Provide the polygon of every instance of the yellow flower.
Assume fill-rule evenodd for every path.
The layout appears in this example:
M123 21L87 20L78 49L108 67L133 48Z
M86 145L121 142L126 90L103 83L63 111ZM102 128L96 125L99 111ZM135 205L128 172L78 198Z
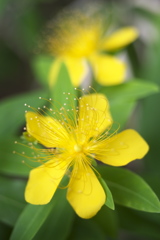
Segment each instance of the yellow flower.
M126 71L126 67L124 63L119 59L105 53L107 52L119 49L134 41L138 35L137 29L133 27L125 27L110 34L104 34L104 24L102 19L95 17L94 19L92 18L76 12L72 12L66 16L62 15L53 26L51 24L51 31L54 31L54 34L50 34L47 41L47 45L49 46L49 52L56 57L54 62L51 67L49 75L49 81L51 86L56 82L57 78L60 68L62 62L64 62L67 68L72 82L74 86L79 86L85 78L89 73L90 65L97 81L102 85L113 85L120 84L124 80Z
M148 145L143 139L135 130L129 129L117 134L111 133L112 119L110 114L108 101L104 95L93 93L94 94L85 95L78 99L79 106L71 109L62 107L59 111L54 112L53 110L46 107L37 112L28 111L26 114L27 128L27 132L42 145L46 147L43 149L36 149L39 155L32 158L42 164L31 171L29 179L25 192L25 198L28 203L40 205L49 203L65 174L69 175L70 179L68 184L67 199L77 214L83 218L91 218L97 213L104 204L107 197L98 179L99 176L93 166L94 159L113 166L121 166L125 165L131 161L137 159L141 159L148 152ZM65 107L72 97L67 94ZM47 116L41 115L42 111L48 111ZM32 147L34 152L34 147Z

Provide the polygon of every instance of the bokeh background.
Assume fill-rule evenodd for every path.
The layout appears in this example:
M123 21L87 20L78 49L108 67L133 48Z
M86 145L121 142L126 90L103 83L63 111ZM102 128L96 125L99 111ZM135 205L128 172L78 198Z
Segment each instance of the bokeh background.
M7 99L18 94L24 94L36 89L41 89L41 85L33 70L33 60L41 51L39 46L43 40L45 29L49 21L55 18L64 8L72 6L81 7L87 2L89 7L100 1L81 1L65 0L61 1L55 0L1 0L0 5L0 98L2 107ZM160 85L160 0L137 0L133 1L117 0L114 1L103 1L102 3L107 14L107 9L109 9L114 23L120 26L132 25L139 28L140 36L136 43L127 47L125 54L121 57L128 60L129 67L128 76L133 76L140 79L150 81ZM134 162L128 165L128 168L140 174L150 185L160 198L160 100L160 96L158 93L139 101L139 102L125 126L135 128L140 132L150 145L150 151L142 162ZM148 214L120 207L118 210L120 218L119 223L120 229L117 240L125 239L136 240L143 239L147 240L160 239L160 218L159 214ZM0 224L0 239L7 239L12 228L3 222ZM12 125L12 115L10 115L8 109L6 109L5 119ZM1 126L2 130L1 140L5 139L7 132L6 126ZM7 141L1 148L1 154L5 146L7 150ZM2 228L8 230L8 235L3 232ZM17 136L19 136L22 129L17 130ZM4 118L3 112L0 112L0 118ZM16 115L17 109L11 111Z

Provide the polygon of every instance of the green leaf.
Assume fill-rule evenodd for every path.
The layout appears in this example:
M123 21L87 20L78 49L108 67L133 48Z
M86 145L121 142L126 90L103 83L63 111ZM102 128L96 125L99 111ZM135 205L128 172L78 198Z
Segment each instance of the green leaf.
M46 220L52 210L57 208L56 207L57 203L62 195L62 192L64 191L57 191L55 195L50 203L46 205L31 205L29 204L27 205L17 221L14 229L11 236L10 240L32 240L35 235Z
M159 90L159 86L154 83L148 81L135 79L134 79L122 84L114 86L102 88L100 92L105 94L108 98L111 104L111 105L116 103L120 101L131 101L140 99L151 95L158 92Z
M117 215L116 211L113 211L105 206L103 206L99 212L93 217L93 221L95 221L103 231L106 235L117 239L118 229L118 222ZM109 222L108 220L109 218Z
M0 123L0 127L1 125L0 132L0 136L4 137L3 138L17 133L25 122L25 113L26 107L23 105L26 103L36 108L37 107L41 106L45 101L46 100L42 100L40 101L38 97L40 96L42 97L46 97L47 95L46 91L35 91L33 92L19 95L14 97L8 98L2 101L1 100L0 109L1 114Z
M2 175L1 177L0 175L0 181L1 185L0 190L0 194L1 194L7 197L20 202L23 204L25 204L24 197L24 191L26 183L26 180L24 179L17 179L14 177L10 177Z
M129 118L134 109L135 109L136 105L136 101L120 101L113 104L111 102L111 109L110 109L114 122L117 126L118 123L118 127L123 128L124 125Z
M53 64L54 60L53 57L46 55L39 55L35 57L34 57L31 63L32 68L36 78L42 85L43 86L48 88L49 84L48 78L50 69L52 64Z
M156 94L158 95L151 96L151 97L144 100L142 104L143 104L141 114L141 121L139 122L141 133L148 143L149 143L150 149L149 153L146 155L145 160L145 170L147 170L147 174L150 175L155 175L159 176L160 163L159 159L160 153L159 141L160 131L159 125L160 121L160 115L159 106L160 98L160 94ZM160 85L159 71L160 67L160 34L159 30L157 32L157 36L153 43L147 46L145 56L146 54L146 60L144 65L143 63L143 73L142 71L143 76ZM158 188L160 188L159 187L155 178L155 182L153 183L153 187ZM157 28L160 29L160 25L159 23L159 28Z
M46 240L55 239L65 240L68 236L71 230L75 214L73 210L66 199L66 191L63 191L63 195L56 204L56 205L52 210L50 213L49 217L48 217L43 225L36 235L33 239L35 240L44 239ZM67 219L64 217L67 216Z
M12 199L8 197L4 196L1 193L0 195L0 220L7 224L12 225L10 226L14 226L14 224L24 207L26 205L24 204L23 204L18 201Z
M119 219L120 226L121 228L129 231L134 233L135 234L143 235L142 234L148 238L148 236L153 237L149 239L153 239L154 237L157 239L159 239L160 233L160 215L158 214L150 213L140 212L130 209L125 208L121 206L117 206L117 210ZM158 217L157 221L154 220Z
M148 96L159 91L158 85L157 85L153 83L142 80L134 79L130 81L119 85L108 87L104 87L99 91L102 93L106 95L108 99L110 104L110 108L114 121L114 122L118 123L122 127L126 122L135 108L137 100Z
M4 174L8 174L14 176L25 176L27 177L32 167L34 167L38 166L37 163L32 161L28 159L25 156L21 155L23 156L16 154L18 153L22 154L24 151L25 153L25 155L30 156L31 152L31 149L26 147L24 146L26 145L15 144L15 140L16 140L23 143L21 139L13 138L15 137L10 137L8 140L8 138L1 140L0 141L0 156L1 154L0 161L0 172ZM14 154L14 151L18 152ZM24 160L24 164L23 162Z
M70 80L70 78L66 67L64 63L61 63L61 67L57 79L56 83L52 90L53 97L55 108L59 110L62 106L63 107L66 109L71 109L75 106L76 102L74 99L76 96L75 90ZM68 97L68 101L67 99Z
M109 187L112 193L114 201L118 204L132 208L143 211L150 212L160 212L160 204L159 200L153 191L145 181L139 176L135 174L128 170L121 168L116 168L103 166L99 166L98 170Z
M114 210L115 208L113 199L112 194L105 181L101 178L99 178L99 180L105 192L106 196L106 200L105 205L111 209Z
M0 190L0 221L7 224L13 227L20 214L25 206L24 195L24 190L26 182L21 180L22 181L12 178L2 177L1 175L0 180L1 187Z
M105 240L106 238L105 234L104 233L97 223L95 222L91 219L86 219L88 220L81 219L77 217L76 219L73 227L71 237L70 235L69 240L98 240Z

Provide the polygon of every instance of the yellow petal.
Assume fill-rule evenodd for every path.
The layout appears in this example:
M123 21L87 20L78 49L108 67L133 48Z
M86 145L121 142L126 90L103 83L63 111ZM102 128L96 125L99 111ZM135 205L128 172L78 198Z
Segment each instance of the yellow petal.
M65 64L67 68L72 84L76 87L80 85L85 78L85 77L87 74L89 70L86 61L78 58L66 58L64 61Z
M58 159L54 159L41 166L31 170L28 182L26 188L25 193L25 197L26 201L32 204L39 205L47 204L51 199L55 192L60 182L66 171L68 165L63 162L59 162L59 160Z
M52 87L53 87L53 86L56 82L58 77L61 65L62 62L61 61L58 57L53 63L51 66L49 73L49 86Z
M126 27L119 30L118 30L109 36L106 37L102 43L101 48L103 50L107 50L109 51L116 50L125 46L136 40L138 36L138 32L136 28L132 27Z
M92 64L94 74L97 81L102 85L107 86L112 85L116 85L122 83L125 77L126 72L126 68L124 63L118 59L114 57L107 55L95 55L91 60L91 66Z
M114 166L121 166L125 165L134 160L143 158L145 156L149 149L149 147L145 140L134 130L130 129L128 130L122 131L122 132L114 136L100 144L98 146L98 143L95 150L94 148L95 154L95 158L101 161L106 164L108 164Z
M51 117L47 116L47 117L41 115L33 112L27 112L26 114L27 128L27 132L33 137L37 140L43 145L49 148L58 147L62 147L64 146L64 142L66 142L68 138L68 134L64 127L55 119Z
M77 214L82 218L88 219L89 218L93 217L100 209L104 204L106 199L106 197L103 189L96 176L89 166L85 166L85 170L77 172L78 173L74 174L74 168L71 177L70 186L67 193L67 198L71 205L74 209Z
M81 133L89 138L93 136L99 135L101 133L108 127L112 124L112 118L109 109L109 104L107 99L104 94L99 94L95 93L95 94L84 95L80 100L79 105L79 129L80 133Z

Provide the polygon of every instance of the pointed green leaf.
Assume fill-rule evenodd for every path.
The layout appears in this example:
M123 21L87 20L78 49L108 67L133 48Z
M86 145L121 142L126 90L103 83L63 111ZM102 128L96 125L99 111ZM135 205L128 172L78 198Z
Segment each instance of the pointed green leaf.
M63 240L67 239L68 235L69 235L72 228L72 226L75 214L72 208L66 199L66 191L64 191L63 195L56 204L56 208L55 206L50 213L49 217L47 218L45 222L41 228L37 233L33 240L46 239L44 240L57 239ZM67 221L66 219L65 215L66 217L67 215ZM62 225L63 227L63 232L62 229Z
M111 108L110 109L113 119L116 125L117 123L118 125L118 127L123 128L126 122L129 118L134 109L135 109L136 105L136 101L121 101L117 102L115 104L111 104Z
M1 177L0 175L0 186L1 184L0 190L0 194L1 194L7 197L20 202L23 204L25 204L24 195L24 191L26 183L26 180L24 179L16 179L14 176L10 177L2 175Z
M109 87L105 87L100 90L100 92L106 95L109 100L110 104L110 108L114 121L115 122L116 122L120 125L121 129L130 116L134 109L136 105L137 100L148 96L159 91L158 85L154 83L142 80L134 79L132 80L127 82L119 85Z
M32 167L35 167L39 165L37 163L32 161L25 157L25 155L28 156L32 155L31 154L31 149L26 147L25 146L26 145L17 144L15 144L15 140L17 140L17 142L24 143L24 144L28 145L21 140L23 139L11 137L9 139L7 138L0 140L0 155L4 157L0 157L0 172L4 174L8 174L14 176L28 176L28 174ZM23 155L19 155L18 153L22 154ZM12 153L15 151L17 153ZM24 154L21 153L26 153Z
M76 96L75 90L70 80L70 78L66 67L64 63L61 63L61 65L58 77L57 78L56 84L54 86L51 94L53 94L54 105L55 109L59 109L58 110L62 107L63 107L66 109L71 109L75 106L75 102L74 99Z
M114 201L118 204L132 208L143 211L150 212L160 212L160 204L159 200L156 195L147 183L139 176L135 174L128 170L121 168L108 167L104 166L99 166L98 170L109 187L112 193Z
M40 96L42 97L46 97L47 95L46 91L35 91L33 92L19 95L14 97L8 98L2 101L0 105L0 110L1 114L0 123L1 128L0 129L0 136L3 136L3 138L9 136L13 134L17 134L18 131L19 133L20 127L22 127L24 123L25 125L25 113L26 107L23 105L26 103L31 106L35 107L39 107L46 101L42 100L40 101L38 97Z
M99 180L105 192L106 196L106 200L105 205L111 209L114 210L115 208L113 199L112 194L105 181L101 178L99 178Z
M52 210L57 207L56 205L62 195L62 192L64 191L57 191L55 195L50 203L45 205L33 205L29 204L27 205L17 221L14 229L11 236L10 240L32 240L35 235L46 220Z
M9 178L0 176L0 186L1 184L0 193L0 221L7 224L11 226L14 226L15 223L23 209L25 207L24 194L25 181L14 179L16 178Z
M14 226L14 224L21 212L25 206L25 204L23 204L20 202L5 196L1 194L0 195L0 220L5 223L9 225Z
M117 212L115 211L113 211L105 206L103 206L99 212L93 217L93 221L95 221L104 232L107 236L118 239L116 237L118 233L118 225ZM108 220L109 218L109 222Z
M49 205L37 206L31 205L27 205L21 215L16 224L10 239L13 240L19 239L28 240L33 238L33 237L39 229L48 216L52 208L52 204L47 204Z
M117 206L117 210L119 219L120 226L121 228L129 231L134 233L135 234L144 235L148 240L149 235L150 237L149 239L154 239L154 237L158 240L160 235L160 229L159 225L160 221L160 215L155 213L148 213L136 211L131 209L125 208L121 206Z
M124 101L131 101L140 99L148 96L158 92L159 90L159 86L154 83L148 81L135 79L133 79L125 83L119 85L108 87L106 87L102 88L100 92L106 94L111 104L111 105L117 103L115 102Z
M69 240L98 240L105 240L106 238L105 233L103 231L95 221L92 220L94 219L89 219L85 220L77 217L74 223L74 226L72 230L71 237L70 235Z

